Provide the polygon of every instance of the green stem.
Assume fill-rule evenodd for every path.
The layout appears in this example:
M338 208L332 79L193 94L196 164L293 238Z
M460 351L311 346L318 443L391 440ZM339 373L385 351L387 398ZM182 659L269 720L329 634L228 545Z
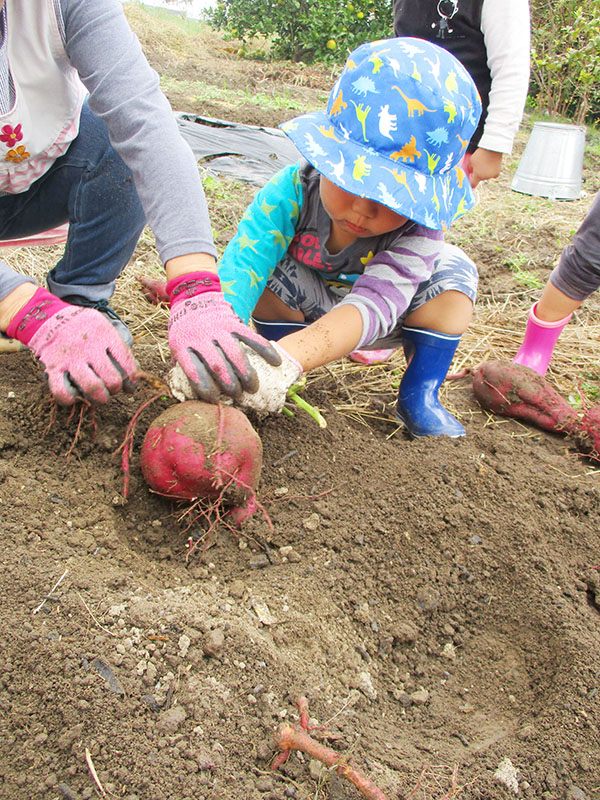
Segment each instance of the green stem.
M288 393L289 398L301 409L308 413L318 424L321 429L327 427L327 421L317 409L297 394L298 389L302 387L305 383L292 385L289 390Z

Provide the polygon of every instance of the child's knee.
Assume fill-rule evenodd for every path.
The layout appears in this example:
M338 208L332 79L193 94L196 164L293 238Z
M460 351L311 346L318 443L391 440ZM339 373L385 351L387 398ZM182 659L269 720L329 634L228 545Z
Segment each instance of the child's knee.
M302 311L291 308L269 288L265 288L256 305L253 312L253 316L261 320L270 321L276 320L277 321L282 320L298 322L304 321L304 315Z
M417 308L405 318L404 324L410 327L425 328L452 335L460 335L465 332L471 321L473 310L473 301L469 295L455 289L448 289L440 293Z

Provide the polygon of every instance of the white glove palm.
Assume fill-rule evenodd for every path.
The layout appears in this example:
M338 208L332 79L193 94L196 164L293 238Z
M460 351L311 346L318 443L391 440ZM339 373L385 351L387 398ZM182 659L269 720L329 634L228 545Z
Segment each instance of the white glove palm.
M269 364L257 353L240 341L240 348L245 351L248 361L254 369L258 378L258 390L252 393L244 391L240 397L236 399L236 403L244 408L249 408L259 413L265 414L272 413L280 413L284 405L289 388L297 381L302 374L302 368L298 361L290 355L276 342L271 342L272 347L281 355L282 363L278 366L273 366ZM168 384L177 400L195 399L197 396L181 367L177 364L171 371L168 378Z

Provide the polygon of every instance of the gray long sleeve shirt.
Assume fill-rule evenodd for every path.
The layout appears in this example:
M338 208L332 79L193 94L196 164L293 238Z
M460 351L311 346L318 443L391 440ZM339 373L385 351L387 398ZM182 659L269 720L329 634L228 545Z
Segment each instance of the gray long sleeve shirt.
M129 27L119 0L53 0L67 55L89 93L89 105L94 114L106 123L112 143L132 172L137 190L149 224L156 238L159 255L163 263L176 256L199 252L216 255L205 198L195 159L189 147L180 135L169 102L160 90L158 75L147 62L137 38ZM22 281L6 263L0 262L0 300ZM10 75L4 47L0 52L0 79L7 88ZM0 92L0 114L8 110L9 90ZM3 38L20 35L18 30L11 30L9 20Z

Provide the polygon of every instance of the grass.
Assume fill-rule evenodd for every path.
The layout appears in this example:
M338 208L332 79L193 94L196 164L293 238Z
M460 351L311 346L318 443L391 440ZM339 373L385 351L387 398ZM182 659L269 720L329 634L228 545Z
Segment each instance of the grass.
M523 268L530 262L528 258L521 254L515 254L504 258L503 266L507 266L511 272L517 285L524 286L528 288L540 289L544 288L542 282L538 276Z
M234 106L242 104L255 106L261 109L288 110L292 112L301 112L305 111L305 106L289 91L284 94L270 94L266 92L257 92L246 89L241 90L228 88L225 82L222 86L210 85L200 81L181 80L168 76L161 76L161 87L166 94L176 94L186 96L190 102L202 103L208 101L214 101ZM322 105L315 105L314 110Z
M183 12L156 6L147 5L137 0L126 0L126 5L138 8L141 12L162 25L167 24L177 29L182 35L187 36L198 34L206 30L206 23L200 20L191 19ZM126 9L129 14L131 9Z

